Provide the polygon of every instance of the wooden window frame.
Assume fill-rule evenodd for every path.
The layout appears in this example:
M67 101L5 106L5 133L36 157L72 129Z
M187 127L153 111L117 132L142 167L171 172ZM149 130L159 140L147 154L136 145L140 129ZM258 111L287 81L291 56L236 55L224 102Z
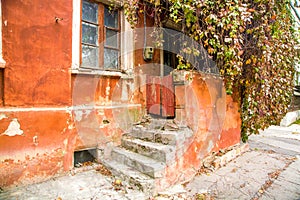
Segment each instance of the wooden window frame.
M107 27L105 25L105 7L109 6L101 2L90 0L82 0L81 3L81 11L80 36L80 67L78 68L87 69L99 70L112 71L121 71L121 61L120 57L121 51L121 39L120 35L121 29L121 16L120 18L121 12L119 8L115 9L118 13L118 26L117 28ZM82 39L82 25L83 23L87 23L92 24L98 26L98 45L94 45L98 47L98 66L95 67L91 66L82 66L82 46L87 44L83 44ZM97 24L88 22L84 20L83 21L82 13L82 9L83 1L89 2L92 3L96 3L98 6L98 22ZM105 47L107 49L112 49L118 51L118 66L115 67L117 68L105 68L104 63L104 51ZM112 47L105 45L106 35L106 31L107 29L115 31L119 32L118 33L118 48Z
M114 70L120 71L121 61L120 57L121 49L121 36L120 38L121 26L120 9L116 9L114 12L118 11L118 24L117 28L116 28L105 26L104 22L103 25L104 29L103 34L103 56L100 58L104 59L104 50L106 49L110 49L118 51L118 64L117 68L111 69L113 68L105 68L105 70L111 70L116 71ZM106 45L104 41L106 40L106 31L109 30L110 30L118 32L118 46L117 48L110 46ZM103 13L105 12L104 10L106 6L104 4L103 9ZM103 67L104 65L104 61L102 65ZM103 16L103 21L105 20Z

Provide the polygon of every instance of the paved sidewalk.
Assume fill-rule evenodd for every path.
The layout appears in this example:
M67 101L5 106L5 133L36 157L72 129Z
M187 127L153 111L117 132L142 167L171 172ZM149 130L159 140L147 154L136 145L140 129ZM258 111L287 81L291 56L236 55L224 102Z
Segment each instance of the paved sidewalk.
M190 194L189 196L197 195L217 199L257 199L300 200L300 125L293 125L288 127L271 126L260 134L251 136L249 140L250 150L225 166L211 174L207 175L196 176L185 188Z
M290 165L296 158L291 157L269 151L259 150L251 150L228 164L227 166L220 169L211 174L198 176L193 179L187 186L186 190L191 194L188 196L192 196L196 194L203 194L214 199L260 199L261 196L268 197L265 199L278 199L282 200L287 199L287 200L298 199L300 198L300 172L294 173L292 171L296 168L300 169L300 164L297 159L292 170ZM283 194L278 198L276 197L277 191L273 189L274 184L272 182L278 182L277 186L289 181L288 178L293 174L294 178L293 182L290 182L291 189L288 193L281 190ZM282 176L284 171L288 174L286 176ZM280 178L276 179L279 174Z
M158 197L152 198L157 200L172 199L226 199L230 200L235 199L259 199L300 200L300 125L293 125L290 127L277 127L273 126L258 135L251 136L249 142L250 150L221 168L213 172L199 175L194 177L194 179L184 185L178 185L162 193ZM20 188L13 188L9 190L0 191L0 199L39 200L39 199L48 200L99 199L103 200L118 199L128 199L139 200L146 199L146 196L141 192L123 184L123 186L117 185L114 178L109 176L105 176L94 170L88 171L54 179L42 183Z
M90 170L85 172L79 173L73 176L71 175L52 179L48 181L42 183L31 185L26 187L18 188L14 188L10 190L0 193L0 200L7 200L14 199L21 200L86 200L97 199L102 200L121 199L119 200L128 199L144 199L144 194L138 191L131 190L129 189L125 191L123 188L120 190L114 187L112 183L115 181L112 177L104 176L98 172L94 170Z

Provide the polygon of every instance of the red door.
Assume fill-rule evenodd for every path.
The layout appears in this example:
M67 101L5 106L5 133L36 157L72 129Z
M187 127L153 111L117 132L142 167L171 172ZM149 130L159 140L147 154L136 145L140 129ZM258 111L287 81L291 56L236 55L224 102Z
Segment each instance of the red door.
M162 116L165 117L170 117L170 118L175 116L175 97L174 90L173 79L172 75L167 75L169 76L162 77L161 82L161 102Z
M146 77L146 96L147 110L149 114L158 115L160 115L160 98L161 100L160 91L160 84L161 82L160 77L154 76L150 76L150 75Z
M148 113L153 115L160 116L164 118L171 118L175 117L175 99L174 90L173 79L171 75L170 75L163 77L151 76L147 76L146 92L147 100L147 109Z

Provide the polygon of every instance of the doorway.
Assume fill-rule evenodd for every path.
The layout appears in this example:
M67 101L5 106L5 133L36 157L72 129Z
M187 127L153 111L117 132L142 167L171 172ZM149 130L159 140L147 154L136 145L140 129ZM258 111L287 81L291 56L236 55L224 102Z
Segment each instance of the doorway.
M164 43L162 55L162 61L163 59L162 65L163 69L161 71L161 76L152 76L148 75L146 79L146 90L147 98L146 96L147 108L147 113L155 117L164 118L175 118L175 91L173 81L173 77L171 73L177 67L178 63L177 52L179 49L180 34L176 31L164 31L163 38L164 36Z

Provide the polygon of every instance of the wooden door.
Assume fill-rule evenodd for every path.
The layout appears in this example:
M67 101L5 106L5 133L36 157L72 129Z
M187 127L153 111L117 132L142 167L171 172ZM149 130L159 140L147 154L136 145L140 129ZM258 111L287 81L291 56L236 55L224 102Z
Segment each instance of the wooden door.
M146 93L147 111L148 113L156 116L160 116L164 118L171 118L175 117L175 99L174 90L173 79L171 75L170 75L163 77L151 76L147 76L146 81Z
M167 75L169 76L162 77L161 80L161 105L162 117L170 118L175 117L175 97L174 90L173 79L172 75Z
M161 82L160 77L147 75L149 76L146 77L146 96L147 110L149 114L158 115L160 115L160 98L161 100L160 93L160 84Z

